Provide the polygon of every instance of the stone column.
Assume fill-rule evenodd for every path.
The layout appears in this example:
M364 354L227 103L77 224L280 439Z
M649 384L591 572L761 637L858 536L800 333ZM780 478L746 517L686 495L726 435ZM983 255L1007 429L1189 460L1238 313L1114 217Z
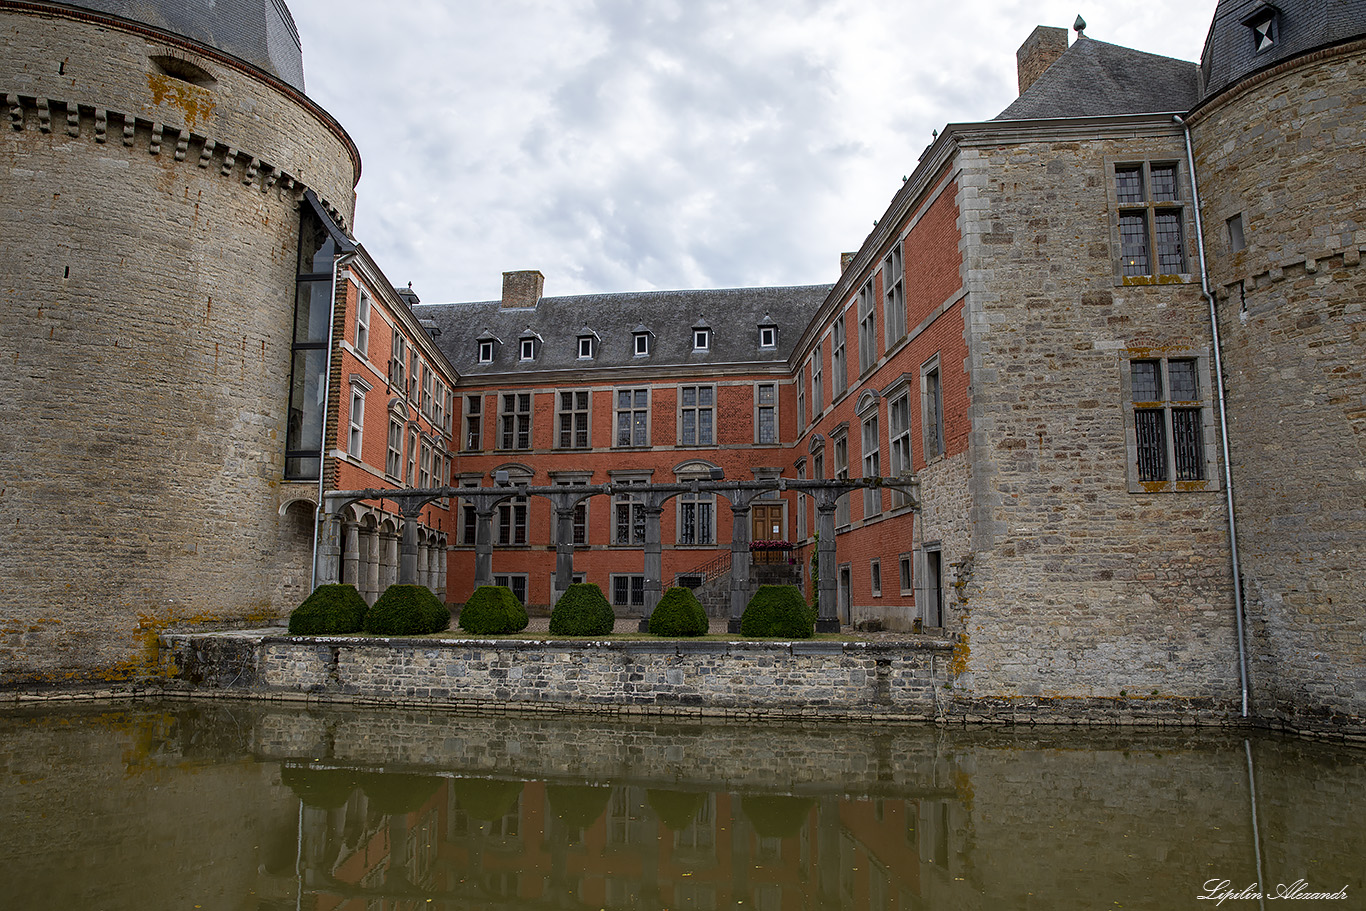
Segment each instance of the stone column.
M318 549L316 573L316 585L334 584L340 581L340 544L341 522L339 516L333 513L327 513L324 519Z
M365 585L362 593L368 603L373 604L380 594L381 542L379 528L367 529L363 537L365 544L364 550L365 560Z
M661 517L663 511L662 507L648 502L641 507L646 526L645 532L643 568L644 582L644 612L638 629L642 632L649 632L650 618L662 595L661 581L662 569Z
M742 616L750 596L750 507L748 499L741 500L737 496L731 504L733 519L731 553L730 600L730 616L727 630L731 633L740 633Z
M345 523L344 530L346 544L343 565L343 572L342 581L356 586L357 590L361 590L359 540L359 526L354 523Z
M425 543L419 543L417 553L417 584L431 589L430 566L430 546Z
M438 541L436 555L436 575L434 591L442 602L446 603L447 575L447 544L443 541Z
M399 536L393 533L383 532L380 537L381 557L381 568L378 588L380 595L391 585L396 583L398 574L398 558Z
M574 546L572 541L573 535L573 522L575 507L555 508L556 532L556 564L554 584L557 595L563 593L572 583Z
M476 509L475 575L474 588L493 584L492 563L492 525L493 509L491 505L488 509Z
M840 632L837 599L835 514L839 497L822 490L817 496L818 530L819 534L817 564L819 576L818 605L818 615L815 628L817 632Z
M418 519L417 515L404 514L402 518L402 533L400 549L399 572L399 584L411 585L420 584L418 570L418 545L417 541Z

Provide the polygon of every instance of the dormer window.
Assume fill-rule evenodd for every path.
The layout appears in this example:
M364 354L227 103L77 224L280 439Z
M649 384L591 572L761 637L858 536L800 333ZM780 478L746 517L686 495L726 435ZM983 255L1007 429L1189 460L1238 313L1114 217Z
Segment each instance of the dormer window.
M759 348L768 349L776 348L776 327L772 326L761 326L759 330Z
M635 357L647 357L650 353L650 330L643 324L639 324L633 331L633 353Z
M578 350L577 357L581 360L589 360L595 357L597 345L599 338L596 332L586 325L579 330L577 338L578 342Z
M499 340L488 328L476 338L478 359L478 364L491 364L494 360Z
M1242 20L1244 25L1248 27L1252 36L1255 53L1260 54L1273 48L1279 42L1279 9L1269 4L1260 4L1251 14Z
M542 341L540 336L528 326L519 337L519 360L524 362L534 360L537 352L537 343Z
M692 326L693 342L693 348L694 352L707 352L710 350L711 330L710 324L704 319L699 317L698 321Z

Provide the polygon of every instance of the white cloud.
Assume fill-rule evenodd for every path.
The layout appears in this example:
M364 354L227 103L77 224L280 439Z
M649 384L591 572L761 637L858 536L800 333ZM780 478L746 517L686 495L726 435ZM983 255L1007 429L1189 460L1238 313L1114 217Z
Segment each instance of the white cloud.
M1077 10L1060 2L865 3L858 0L569 0L455 4L414 0L382 8L349 0L293 0L290 5L303 38L308 93L342 122L359 146L364 159L356 231L395 283L413 285L426 301L490 299L499 296L502 270L540 268L549 294L646 289L832 282L841 251L856 249L937 129L946 123L991 118L1015 97L1014 51L1038 23L1070 27ZM1192 61L1198 57L1215 2L1125 2L1087 15L1089 36Z

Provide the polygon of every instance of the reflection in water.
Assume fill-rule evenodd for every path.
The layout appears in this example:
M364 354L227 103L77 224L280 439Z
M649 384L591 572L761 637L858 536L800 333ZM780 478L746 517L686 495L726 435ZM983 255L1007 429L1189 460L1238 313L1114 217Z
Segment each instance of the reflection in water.
M9 824L0 834L9 864L2 880L7 908L227 908L248 911L396 911L400 909L898 909L1198 908L1206 882L1228 880L1233 889L1305 879L1315 891L1348 890L1333 907L1363 907L1366 843L1366 764L1360 751L1302 742L1204 732L1047 733L923 728L717 726L554 718L471 718L428 712L327 711L219 704L210 706L0 712L0 810ZM1222 907L1257 908L1255 900Z

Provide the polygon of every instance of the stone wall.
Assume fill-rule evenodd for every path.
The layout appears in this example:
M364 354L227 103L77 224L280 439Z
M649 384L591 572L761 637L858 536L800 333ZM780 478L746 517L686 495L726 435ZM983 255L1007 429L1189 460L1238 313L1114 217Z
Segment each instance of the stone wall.
M564 712L581 716L631 714L793 720L856 718L1010 724L1171 725L1219 724L1234 721L1226 707L1213 699L1135 694L1119 697L996 696L969 690L953 683L954 645L945 640L768 642L603 640L596 642L565 641L287 637L247 632L162 634L161 664L167 692L187 691L195 695L453 708L466 712Z
M0 91L8 118L0 142L0 305L7 317L0 326L0 413L8 430L0 461L0 683L134 675L155 651L155 631L168 623L270 616L294 605L309 583L310 523L287 503L311 494L282 484L300 201L306 183L348 220L359 163L339 126L305 98L242 69L139 34L69 16L0 10ZM165 53L194 59L217 80L203 87L160 73L151 58Z
M1366 150L1366 43L1359 42L1283 64L1216 99L1194 119L1192 129L1205 214L1204 234L1218 307L1229 396L1229 425L1256 711L1297 725L1329 722L1360 724L1366 716L1366 412L1366 314L1366 272L1360 261L1366 246L1366 210L1359 180ZM1232 249L1227 221L1241 216L1246 248Z
M1114 202L1113 167L1116 162L1180 162L1185 155L1180 129L1157 119L1145 126L1127 125L1108 134L1094 125L1056 128L1045 139L1023 127L1013 135L1004 126L978 136L964 132L960 154L971 381L972 576L960 593L967 635L955 664L959 685L977 696L1141 697L1210 699L1228 705L1238 698L1238 663L1226 528L1217 461L1210 461L1205 481L1153 491L1133 483L1126 407L1128 360L1180 352L1208 359L1211 333L1200 296L1194 247L1186 242L1189 273L1138 286L1119 276L1118 215ZM1209 385L1203 384L1206 453L1214 453L1217 431ZM1188 239L1195 237L1190 181L1183 175L1180 193Z
M585 643L567 641L339 639L243 635L166 635L163 659L169 671L200 687L245 691L264 695L291 694L327 699L449 705L538 706L573 711L640 709L693 713L798 716L893 713L916 718L934 718L946 682L948 643L932 640L890 647L866 643L816 642L608 641Z

